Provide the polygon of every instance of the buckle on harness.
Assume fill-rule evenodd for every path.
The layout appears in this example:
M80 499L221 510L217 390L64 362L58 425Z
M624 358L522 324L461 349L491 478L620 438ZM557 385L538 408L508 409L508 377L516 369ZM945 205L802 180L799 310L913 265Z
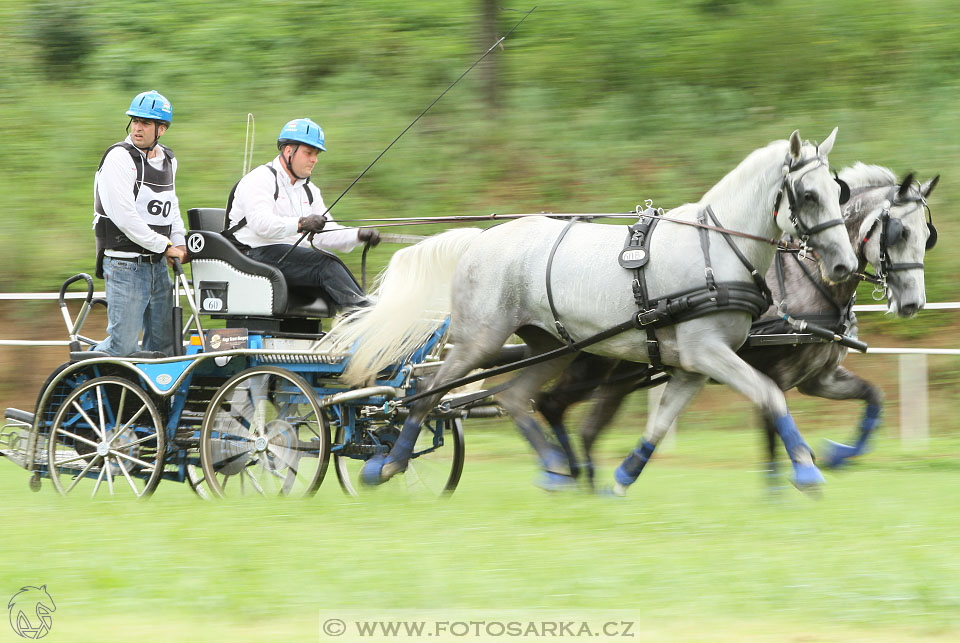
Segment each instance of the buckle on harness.
M660 322L669 317L666 300L661 300L654 309L639 312L636 317L637 322L640 327L645 327Z

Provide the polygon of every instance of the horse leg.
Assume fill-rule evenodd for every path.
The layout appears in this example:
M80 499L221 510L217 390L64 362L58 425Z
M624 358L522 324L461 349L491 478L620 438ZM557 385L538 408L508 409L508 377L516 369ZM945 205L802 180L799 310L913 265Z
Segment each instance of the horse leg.
M823 373L817 378L803 383L797 388L804 394L835 400L862 399L866 405L856 438L853 446L827 440L830 447L830 452L827 458L827 466L833 468L843 465L851 458L861 455L866 451L869 438L879 423L883 406L883 394L879 388L839 365L834 371Z
M762 425L765 439L766 455L766 475L768 487L772 491L779 489L778 480L779 468L777 454L777 434L773 419L770 415L762 411L758 411L757 416L759 421Z
M397 440L388 454L375 456L366 461L361 471L361 481L368 485L380 485L395 475L405 471L420 432L422 424L444 393L438 393L414 402L411 407L410 413L404 422ZM430 383L430 387L464 376L479 364L494 357L499 351L508 337L509 333L501 337L490 334L487 338L477 337L474 343L457 343Z
M803 439L788 411L783 393L773 380L751 367L726 344L717 342L698 342L693 339L681 355L681 363L684 368L703 373L717 381L726 384L749 399L758 407L772 417L774 426L793 464L794 472L793 483L801 490L813 488L824 482L823 476L814 464L812 451Z
M602 385L597 391L594 404L579 431L584 451L583 467L587 474L589 484L593 488L595 469L592 456L592 449L600 433L609 425L629 394L635 390L642 376L638 376ZM614 380L623 375L628 375L639 367L638 363L620 362L616 368L610 373L610 378Z
M539 457L544 471L538 484L545 489L553 490L569 486L573 481L569 464L569 453L559 449L548 440L544 432L531 413L531 402L545 383L567 368L575 356L570 355L525 368L512 382L508 389L497 396L498 403L509 413L516 423L520 432L533 448ZM516 331L531 349L533 356L558 347L560 343L545 332L530 326Z
M641 441L631 454L619 465L614 474L615 484L612 491L616 495L625 495L627 488L636 481L656 447L678 415L700 391L706 382L707 377L701 374L677 369L673 373L665 388L656 414L649 415L647 428Z
M561 447L567 456L571 475L575 478L579 476L580 468L564 422L564 414L570 406L585 399L595 390L597 383L606 377L616 362L608 358L581 352L563 372L552 389L540 393L536 400L536 407L550 425ZM589 478L592 485L592 469L588 469Z

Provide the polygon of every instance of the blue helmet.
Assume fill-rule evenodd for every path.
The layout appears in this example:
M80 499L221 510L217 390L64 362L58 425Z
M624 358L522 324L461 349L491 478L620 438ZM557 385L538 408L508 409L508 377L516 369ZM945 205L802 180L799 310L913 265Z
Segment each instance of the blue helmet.
M169 126L172 122L173 114L171 103L162 95L155 90L139 93L132 101L130 107L125 113L129 116L155 120L163 122Z
M322 128L309 118L302 118L290 121L282 128L278 138L278 148L282 148L284 144L297 143L306 144L317 148L322 151L326 151L324 144L324 134Z

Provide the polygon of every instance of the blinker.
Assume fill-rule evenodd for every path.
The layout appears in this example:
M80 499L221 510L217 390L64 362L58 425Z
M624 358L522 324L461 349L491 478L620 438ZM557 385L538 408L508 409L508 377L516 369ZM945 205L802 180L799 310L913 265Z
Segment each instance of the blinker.
M928 238L926 242L925 249L929 251L934 248L937 242L938 235L937 230L933 223L928 221L927 226L929 233Z
M887 245L895 245L900 241L903 236L903 224L901 220L897 218L887 218L885 225L885 240Z
M849 185L844 181L840 179L835 175L835 182L839 185L840 189L839 200L839 204L842 205L846 203L850 198L851 192Z

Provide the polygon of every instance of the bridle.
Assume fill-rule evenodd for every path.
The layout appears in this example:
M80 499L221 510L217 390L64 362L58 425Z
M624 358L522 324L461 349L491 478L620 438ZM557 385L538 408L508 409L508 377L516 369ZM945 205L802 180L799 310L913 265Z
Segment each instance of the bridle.
M825 159L819 156L819 149L817 146L817 154L807 160L796 162L788 152L783 167L783 179L774 204L773 217L777 219L784 194L786 194L790 210L789 218L800 240L802 246L806 246L810 237L822 231L835 226L844 225L843 217L826 221L810 227L801 221L798 214L807 198L806 193L802 186L803 177L808 173L826 164ZM834 173L834 178L841 189L839 202L842 206L850 197L850 187ZM807 169L794 181L790 181L790 175L810 165L815 162L817 164Z
M875 266L875 275L864 271L860 276L861 280L869 281L875 285L872 295L874 300L882 300L886 293L888 276L893 272L925 268L923 262L903 263L895 263L891 258L889 252L890 247L896 245L903 239L904 229L902 219L890 217L890 211L893 206L909 203L920 203L926 212L926 223L929 234L924 250L930 251L937 243L937 231L932 221L932 213L919 188L919 182L916 183L918 188L915 197L911 192L907 198L901 198L901 185L893 185L882 205L881 212L867 231L861 242L861 248L865 248L875 231L879 226L879 260Z

